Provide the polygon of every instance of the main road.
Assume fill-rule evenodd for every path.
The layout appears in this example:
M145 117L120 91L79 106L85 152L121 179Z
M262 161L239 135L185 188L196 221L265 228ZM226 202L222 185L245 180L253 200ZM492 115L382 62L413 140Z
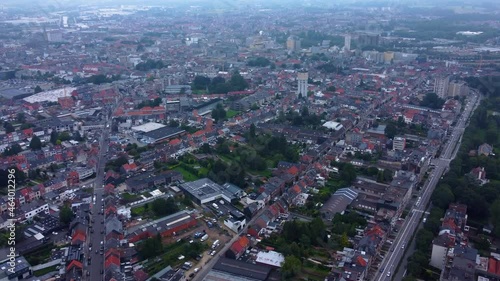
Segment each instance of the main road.
M449 163L456 154L460 141L465 129L468 120L478 104L479 96L476 92L472 92L461 116L457 122L448 141L443 146L441 154L439 159L434 159L433 163L435 166L434 170L430 172L430 174L422 189L420 198L411 210L391 247L389 252L379 265L379 270L372 280L379 281L386 280L391 280L394 272L400 260L404 255L405 249L413 235L417 229L430 198L439 180L449 167Z
M96 166L96 177L93 183L94 193L91 208L91 219L87 242L86 256L87 262L86 272L84 279L91 281L95 281L104 280L104 242L105 230L103 209L104 203L104 170L107 159L106 155L109 148L109 136L111 128L111 122L107 114L99 143L99 151L98 162Z

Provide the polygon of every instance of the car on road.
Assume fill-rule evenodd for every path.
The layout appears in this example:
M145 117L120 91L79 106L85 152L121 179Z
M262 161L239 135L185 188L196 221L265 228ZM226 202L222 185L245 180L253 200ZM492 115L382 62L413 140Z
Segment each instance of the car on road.
M391 272L390 271L387 273L387 277L390 277L391 276Z
M384 269L384 267L383 267L378 271L381 273L383 273Z

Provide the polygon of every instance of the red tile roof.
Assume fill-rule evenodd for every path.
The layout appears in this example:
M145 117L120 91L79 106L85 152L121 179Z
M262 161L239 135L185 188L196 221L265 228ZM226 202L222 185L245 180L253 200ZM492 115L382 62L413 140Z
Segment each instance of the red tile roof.
M117 256L113 255L111 255L107 257L105 261L105 268L107 268L111 265L113 264L117 266L120 266L120 260Z
M76 260L72 260L68 266L67 265L66 271L68 271L72 269L72 268L76 266L77 267L80 269L83 269L83 267L82 263Z
M356 260L357 264L361 266L365 267L367 264L366 260L361 256L358 256Z

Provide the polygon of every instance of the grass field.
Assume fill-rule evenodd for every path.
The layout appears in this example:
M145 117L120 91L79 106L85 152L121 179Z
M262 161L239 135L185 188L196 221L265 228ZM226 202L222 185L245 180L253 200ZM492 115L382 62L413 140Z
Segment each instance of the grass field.
M42 269L33 272L33 275L38 276L36 277L42 276L50 272L57 271L57 265L53 265L55 266L52 266Z
M178 166L173 169L179 172L183 175L183 179L186 181L194 181L200 178L198 176L193 174L190 172L179 166Z
M228 118L231 118L239 114L241 112L233 110L228 110L226 114L227 119Z

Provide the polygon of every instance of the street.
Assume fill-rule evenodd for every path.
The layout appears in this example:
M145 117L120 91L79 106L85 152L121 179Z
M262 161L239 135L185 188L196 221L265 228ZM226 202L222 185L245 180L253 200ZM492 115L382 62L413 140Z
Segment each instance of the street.
M436 166L430 174L421 191L421 199L420 203L415 204L406 219L398 235L393 242L389 252L379 266L380 270L376 274L373 279L378 281L385 280L392 280L394 271L404 255L406 245L408 245L413 235L418 229L422 217L429 202L431 196L437 184L442 176L447 170L450 162L456 154L459 147L460 140L463 134L468 120L471 114L478 105L479 98L477 93L474 93L470 99L470 101L457 121L449 140L445 143L439 159L435 159L431 162Z
M110 122L108 118L106 118L105 127L103 130L99 143L100 144L99 159L96 169L96 177L93 183L94 193L91 210L91 219L88 238L85 247L85 252L87 264L84 277L87 280L103 280L104 264L104 242L105 230L103 209L104 203L104 187L104 171L106 160L105 154L107 151L109 146Z
M203 267L192 279L192 281L202 281L215 264L218 260L220 255L224 255L229 248L230 248L233 243L239 239L240 235L245 235L247 230L247 227L246 227L240 231L239 235L236 235L218 251L216 256L214 258L210 259L206 265L203 265ZM252 225L255 221L266 209L267 208L263 208L256 214L253 217L247 224L247 226L248 226Z

